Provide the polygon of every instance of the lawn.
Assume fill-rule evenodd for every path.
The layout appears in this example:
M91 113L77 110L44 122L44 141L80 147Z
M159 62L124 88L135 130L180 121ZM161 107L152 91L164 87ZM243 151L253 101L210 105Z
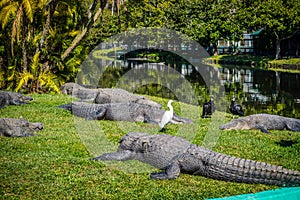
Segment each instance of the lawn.
M88 160L92 157L116 149L119 139L129 131L141 131L158 134L159 126L152 124L103 121L88 121L73 117L68 111L55 107L71 101L70 97L62 95L34 94L34 101L29 104L20 106L8 106L0 110L0 117L25 118L32 122L38 121L44 123L44 129L36 137L18 138L12 138L0 137L1 154L0 159L0 199L7 199L151 199L199 199L228 196L246 193L252 193L279 187L259 184L248 184L220 181L198 176L181 174L178 179L161 181L149 179L149 172L157 170L137 162L109 162L105 163ZM167 133L184 137L196 144L209 147L216 151L231 155L275 164L300 171L299 155L300 151L300 133L285 131L274 131L270 134L264 134L258 131L218 131L218 125L230 120L230 115L218 112L210 119L200 119L201 108L177 102L174 104L175 112L181 116L193 118L194 123L181 125L167 125ZM166 107L167 99L148 97L161 103ZM283 146L284 141L292 141L293 145Z
M212 65L217 66L227 64L232 65L249 66L261 69L280 71L282 71L294 73L299 73L300 67L300 58L284 58L276 60L277 59L267 57L265 56L255 56L246 54L244 55L222 55L212 56L206 60L206 61Z

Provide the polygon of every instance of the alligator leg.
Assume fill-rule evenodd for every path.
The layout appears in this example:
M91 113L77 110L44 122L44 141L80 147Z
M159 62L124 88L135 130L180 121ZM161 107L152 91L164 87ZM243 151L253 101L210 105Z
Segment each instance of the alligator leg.
M20 136L16 136L19 137L25 137L38 136L36 134L30 133L24 133L24 134Z
M174 113L173 117L171 121L171 123L177 124L188 123L192 123L192 120L190 119L180 117Z
M123 161L135 159L135 154L136 156L135 152L130 151L126 150L128 151L116 152L115 152L103 154L97 157L93 158L91 158L91 160L95 160L99 161L100 160L110 160Z
M255 127L256 129L260 130L264 133L270 133L264 126L256 124Z
M179 160L176 160L170 164L166 169L165 172L159 172L151 173L150 176L151 179L157 179L162 180L167 179L167 180L171 179L175 179L179 176L180 172L180 165Z
M105 117L106 109L102 108L99 109L93 113L92 113L85 119L89 120L93 120L95 119L100 120L104 118Z
M151 118L148 114L144 114L143 118L143 122L146 123L157 124L157 122L151 119Z
M160 132L165 132L166 129L163 127L163 128L158 131Z
M300 124L298 123L286 123L286 129L290 131L300 132Z
M15 100L11 101L12 105L19 105L26 104L26 102L23 102L18 100Z

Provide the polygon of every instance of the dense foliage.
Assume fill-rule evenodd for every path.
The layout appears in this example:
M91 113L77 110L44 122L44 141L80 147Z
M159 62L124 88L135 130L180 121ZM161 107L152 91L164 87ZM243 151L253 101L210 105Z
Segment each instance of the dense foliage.
M192 0L188 1L180 0L169 0L165 1L151 0L132 1L118 0L74 0L0 0L0 88L19 90L30 92L57 92L60 84L74 79L80 65L90 51L100 42L117 33L125 31L129 28L150 27L161 27L179 31L187 35L204 46L217 46L217 41L221 38L229 40L241 38L243 32L264 29L268 35L271 44L275 42L274 47L277 46L277 58L280 54L279 42L300 28L300 2L292 0L285 1L281 0L246 1L242 0Z

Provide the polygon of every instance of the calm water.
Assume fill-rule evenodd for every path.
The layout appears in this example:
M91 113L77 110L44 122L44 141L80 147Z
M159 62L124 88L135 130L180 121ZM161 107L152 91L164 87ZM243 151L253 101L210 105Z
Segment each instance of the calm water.
M237 102L244 107L246 115L257 113L267 113L280 115L290 117L300 118L300 73L293 73L269 71L250 68L251 67L228 66L224 66L220 68L215 68L214 73L210 75L212 79L217 79L221 81L221 85L225 87L225 93L227 102L220 105L228 110L229 103L232 95L235 95ZM131 69L138 69L145 68L157 71L158 74L152 74L153 77L167 73L160 63L146 63L143 61L123 61L122 63L117 65L115 64L111 67L107 68L99 84L100 87L114 87L116 82L127 72ZM185 63L178 63L174 64L163 64L175 69L187 80L192 84L199 98L198 102L201 106L209 97L209 90L206 85L201 75L193 65ZM142 86L134 92L150 95L160 96L166 98L176 98L176 95L166 88L158 85L160 84L150 84ZM206 65L207 71L213 67L207 66Z
M249 68L243 68L235 66L227 66L219 69L221 79L226 89L226 94L237 94L239 102L244 106L247 114L266 112L272 114L277 114L285 116L300 118L299 112L300 110L300 73L293 73L269 71Z

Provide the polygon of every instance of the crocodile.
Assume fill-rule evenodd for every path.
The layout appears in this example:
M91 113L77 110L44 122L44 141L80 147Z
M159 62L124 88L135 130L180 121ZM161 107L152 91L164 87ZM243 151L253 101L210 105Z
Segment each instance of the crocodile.
M28 103L28 102L33 100L34 99L30 96L26 96L20 93L16 92L4 91L0 90L0 108L2 108L6 106L7 105L19 105Z
M32 123L25 119L7 118L0 118L0 134L1 136L12 137L21 137L34 136L36 135L32 133L43 129L43 124L39 122L33 123Z
M63 108L72 112L76 116L84 118L88 120L102 120L123 121L136 122L155 123L159 123L165 111L148 105L136 103L117 103L99 104L95 104L83 102L74 102L70 104L65 104L57 107ZM192 123L191 119L182 118L174 114L172 120L169 122L174 124L185 123Z
M163 106L162 105L147 98L143 96L134 94L127 91L123 89L117 88L96 88L98 89L84 87L76 83L70 82L71 83L66 83L60 87L61 93L71 95L78 98L82 101L89 102L89 101L97 104L114 103L131 103L129 102L144 104L149 105L153 107L161 108Z
M282 130L286 129L287 130L296 132L300 132L300 120L292 118L284 117L276 115L268 114L254 114L245 117L241 117L237 119L233 119L233 120L225 124L220 126L221 131L222 130L238 130L236 129L245 130L256 129L260 130L264 133L269 133L269 130Z
M137 160L155 167L164 171L151 173L150 178L153 179L175 179L179 176L181 172L194 175L198 175L219 180L248 183L253 184L263 184L283 186L300 186L300 173L299 171L287 169L280 166L265 163L231 156L219 153L200 146L195 145L184 139L176 136L161 134L151 135L146 133L134 132L130 132L121 138L117 152L106 153L91 159L98 161L114 160L118 161Z

